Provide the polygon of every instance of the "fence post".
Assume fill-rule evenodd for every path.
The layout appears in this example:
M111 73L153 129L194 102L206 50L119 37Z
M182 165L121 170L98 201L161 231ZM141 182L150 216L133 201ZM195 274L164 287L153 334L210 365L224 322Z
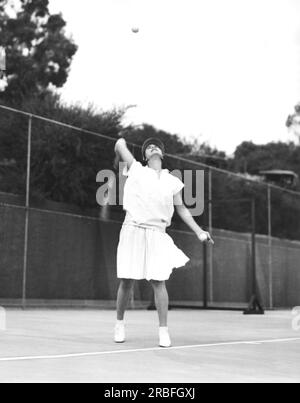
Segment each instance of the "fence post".
M23 273L22 296L22 308L25 309L26 307L26 298L27 276L28 254L28 247L29 225L29 219L30 197L30 185L31 163L31 151L32 143L31 145L32 133L32 116L29 116L28 127L28 133L27 156L27 165L26 188L26 194L25 217L25 222L24 245L24 250L23 269Z
M257 272L256 255L256 200L254 196L251 202L252 230L252 243L251 241L252 247L252 286L252 294L250 302L248 308L244 312L245 315L260 315L264 314L264 310L258 296Z
M268 233L269 257L268 261L269 273L269 289L270 307L272 310L274 306L273 299L273 263L272 250L273 246L272 229L272 190L270 185L268 185Z
M206 243L204 243L203 246L203 307L204 309L208 309L208 292L207 294L208 288L208 278L207 273L208 275L207 249L208 249Z
M251 207L252 205L252 291L253 295L257 296L257 272L256 251L256 199L254 198L253 197Z
M213 288L214 282L213 260L213 249L212 245L209 245L209 282L210 286L209 291L209 300L212 304L214 301L214 286ZM212 170L213 169L209 168L209 191L208 189L209 195L208 194L209 202L208 201L209 208L209 231L212 236L213 234L213 207L212 203L213 203L212 197L213 199L212 188Z

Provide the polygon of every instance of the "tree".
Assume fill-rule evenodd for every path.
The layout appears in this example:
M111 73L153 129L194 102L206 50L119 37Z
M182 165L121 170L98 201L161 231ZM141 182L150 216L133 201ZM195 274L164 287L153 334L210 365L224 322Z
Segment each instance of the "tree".
M208 143L201 143L197 138L192 145L192 149L190 154L185 157L194 161L205 164L210 166L227 170L231 168L230 165L230 158L227 157L225 152L219 150L211 147Z
M300 177L300 148L293 143L284 143L280 142L276 143L271 143L264 145L257 145L251 142L245 142L238 146L235 152L234 159L235 170L239 172L247 172L251 174L258 174L259 171L273 169L291 170L296 172Z
M12 9L10 0L0 0L0 45L6 49L7 61L7 85L5 91L0 94L0 101L15 105L19 105L24 99L34 96L42 96L47 94L50 85L60 88L66 83L72 59L78 49L75 43L65 35L65 29L66 23L61 14L51 14L49 10L49 0L21 0L18 6L14 4Z
M296 136L299 142L300 142L300 103L298 103L295 107L295 113L291 115L288 116L286 123L287 128Z
M32 201L39 203L47 200L75 205L84 208L96 207L95 195L97 190L96 175L101 169L111 169L114 156L114 142L83 132L34 118L32 123L31 185L30 190ZM21 196L25 195L26 185L27 147L28 117L4 111L0 113L0 192L10 193ZM60 103L58 96L48 95L42 103L36 97L26 101L21 105L21 109L33 114L38 115L104 135L116 138L123 116L123 110L114 110L107 112L98 112L91 107L84 109L78 106L65 106Z

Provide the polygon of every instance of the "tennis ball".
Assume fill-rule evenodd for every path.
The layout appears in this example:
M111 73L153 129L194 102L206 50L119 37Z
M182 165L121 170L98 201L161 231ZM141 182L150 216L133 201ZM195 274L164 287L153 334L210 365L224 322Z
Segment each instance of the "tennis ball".
M200 236L200 240L203 242L204 242L208 241L208 237L206 233L202 233Z
M133 27L132 30L132 32L136 34L139 33L139 28L137 27Z

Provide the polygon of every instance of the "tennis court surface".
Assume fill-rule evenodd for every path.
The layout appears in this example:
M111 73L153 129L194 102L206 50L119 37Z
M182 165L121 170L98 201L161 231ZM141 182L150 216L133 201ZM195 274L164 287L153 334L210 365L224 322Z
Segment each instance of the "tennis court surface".
M140 311L129 311L127 317L128 342L119 346L112 342L112 338L115 315L113 311L81 310L7 310L7 331L0 333L0 379L2 383L11 382L51 382L66 383L89 382L112 383L180 383L223 382L291 382L295 383L300 381L300 332L292 330L292 314L288 311L269 312L264 316L245 317L239 312L174 310L170 312L170 328L173 339L173 349L161 349L157 347L157 321L156 312Z

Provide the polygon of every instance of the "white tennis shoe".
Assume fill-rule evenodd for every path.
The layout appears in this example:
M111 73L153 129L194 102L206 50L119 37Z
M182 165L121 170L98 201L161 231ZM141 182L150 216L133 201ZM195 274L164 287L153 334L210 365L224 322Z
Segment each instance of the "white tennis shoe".
M168 328L166 327L161 327L159 330L159 346L163 348L170 348L172 344L171 341Z
M115 327L114 335L114 339L115 343L124 343L126 340L125 328L125 324L119 323L117 323Z

